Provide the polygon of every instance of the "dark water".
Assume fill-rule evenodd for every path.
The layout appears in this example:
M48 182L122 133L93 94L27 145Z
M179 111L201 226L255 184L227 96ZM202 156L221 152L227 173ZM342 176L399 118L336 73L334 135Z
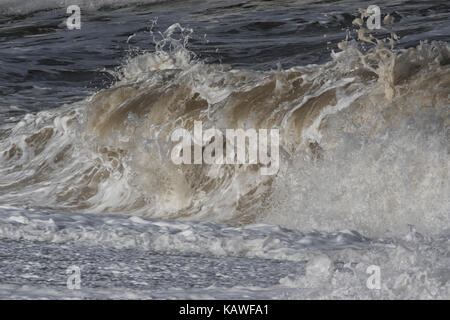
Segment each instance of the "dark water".
M115 79L104 70L112 70L123 62L124 58L143 50L154 50L153 36L159 41L158 32L175 23L194 29L187 47L205 62L229 64L234 67L266 70L276 69L279 62L283 68L314 63L322 63L330 59L330 53L347 34L355 35L352 22L358 15L357 8L366 8L369 4L364 1L318 1L314 0L278 1L209 1L164 1L155 3L127 4L123 2L112 2L108 5L99 5L94 1L81 1L82 21L82 30L68 30L65 24L66 8L49 2L42 2L41 6L24 2L0 1L0 121L17 122L17 117L26 113L58 107L65 103L73 102L113 83ZM401 37L397 47L408 47L417 45L422 40L449 40L450 5L449 1L391 1L381 0L376 3L381 9L382 15L390 14L396 18L392 29ZM134 34L133 38L127 43L128 37Z

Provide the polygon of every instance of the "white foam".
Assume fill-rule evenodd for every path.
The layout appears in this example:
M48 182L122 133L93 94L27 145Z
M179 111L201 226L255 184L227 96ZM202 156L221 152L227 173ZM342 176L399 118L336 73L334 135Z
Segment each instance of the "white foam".
M177 299L220 298L224 299L255 298L334 299L450 299L449 258L448 254L449 240L448 234L433 238L423 236L412 230L402 239L365 239L356 233L345 230L335 233L319 233L303 234L297 231L261 224L242 227L233 227L209 223L162 221L132 217L48 213L40 211L25 211L20 209L4 208L0 210L0 239L38 242L45 246L51 244L68 248L131 248L145 249L146 254L169 255L176 261L175 255L199 255L203 257L215 257L225 264L229 263L228 259L236 257L251 259L259 258L298 262L298 270L293 270L288 276L280 278L279 283L263 288L249 286L186 288L169 287L145 290L115 287L110 288L83 286L81 291L62 290L60 286L44 286L34 285L19 286L8 284L0 285L0 298L74 298L112 298L141 299L152 298ZM381 271L381 290L371 290L365 285L369 276L367 270L370 265L379 266ZM111 272L120 272L115 265L110 265ZM35 274L24 274L29 280ZM306 265L304 271L302 266L305 261Z

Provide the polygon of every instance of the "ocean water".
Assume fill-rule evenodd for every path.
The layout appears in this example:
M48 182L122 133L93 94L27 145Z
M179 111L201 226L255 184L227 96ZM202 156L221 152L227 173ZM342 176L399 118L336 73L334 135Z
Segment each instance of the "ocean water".
M281 0L277 1L182 1L60 0L26 1L0 0L0 298L130 299L450 299L450 4L446 1L377 1L382 16L380 29L366 30L363 12L369 4L362 1ZM280 134L280 164L276 175L261 176L258 165L176 165L171 159L171 133L178 128L192 129L195 121L202 121L204 128L229 129L278 129ZM76 4L81 8L81 29L68 30L66 7ZM67 285L71 265L80 268L81 289L70 290Z

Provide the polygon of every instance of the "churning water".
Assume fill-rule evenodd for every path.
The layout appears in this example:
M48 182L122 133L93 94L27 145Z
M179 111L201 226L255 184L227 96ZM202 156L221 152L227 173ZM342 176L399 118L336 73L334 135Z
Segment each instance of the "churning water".
M355 21L366 6L362 1L293 0L289 1L56 1L0 1L0 290L0 297L263 298L450 298L450 26L450 5L445 1L377 1L383 17L389 14L379 30L367 31ZM192 129L196 120L209 129L278 129L280 133L280 167L276 175L261 176L258 165L175 165L171 159L171 133L178 128ZM70 265L81 266L82 289L74 293L65 287L65 269ZM77 3L81 9L81 30L67 30L66 6ZM380 289L372 290L366 284L368 266L379 266L381 273Z

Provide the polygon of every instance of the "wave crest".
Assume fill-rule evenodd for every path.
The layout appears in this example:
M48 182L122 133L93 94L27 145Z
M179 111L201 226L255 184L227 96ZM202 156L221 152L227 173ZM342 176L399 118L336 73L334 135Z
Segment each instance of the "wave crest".
M87 212L117 212L163 218L205 220L242 224L263 221L303 229L334 230L342 227L361 230L370 235L405 231L412 223L422 232L440 232L449 222L448 212L450 135L449 88L449 44L440 42L424 43L407 50L392 50L380 45L364 52L358 41L347 41L328 63L267 71L237 70L224 65L207 65L186 48L186 38L192 31L175 24L167 30L153 52L130 58L117 74L119 79L114 86L97 93L87 100L55 110L27 116L13 127L2 129L0 143L2 147L0 162L3 179L0 185L0 201L12 205ZM279 128L281 143L281 168L277 176L261 176L255 165L174 165L170 159L170 133L177 128L192 129L194 121L202 121L205 127L222 129Z

